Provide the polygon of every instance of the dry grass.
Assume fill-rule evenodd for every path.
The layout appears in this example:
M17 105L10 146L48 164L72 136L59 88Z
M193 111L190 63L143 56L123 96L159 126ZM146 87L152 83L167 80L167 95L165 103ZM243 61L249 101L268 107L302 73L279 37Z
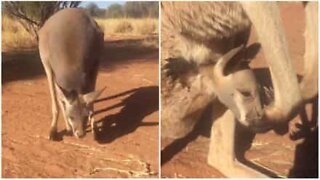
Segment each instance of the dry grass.
M122 18L120 19L95 19L105 34L105 37L110 37L110 35L128 36L141 36L145 37L151 35L153 36L158 33L158 20L149 18L139 19ZM36 41L17 21L6 16L2 16L2 51L14 49L27 48L33 47L37 45ZM145 43L156 45L158 41L151 41L148 39Z
M158 19L143 18L143 19L122 18L120 19L96 19L97 22L105 34L119 34L142 35L154 34L158 33Z
M23 28L21 24L20 24L16 21L6 16L2 16L2 49L7 50L5 49L25 48L29 48L35 46L36 46L37 43L35 39Z

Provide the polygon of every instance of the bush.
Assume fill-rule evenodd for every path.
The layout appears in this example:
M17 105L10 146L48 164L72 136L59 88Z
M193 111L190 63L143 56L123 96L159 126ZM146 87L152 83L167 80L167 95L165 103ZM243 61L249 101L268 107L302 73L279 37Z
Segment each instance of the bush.
M37 42L29 32L25 30L22 25L15 20L6 16L2 16L2 48L5 50L16 48L29 48L37 45Z
M158 32L158 20L149 18L135 19L119 18L121 19L96 19L97 22L106 35L111 34L115 34L120 33L125 34L146 35L156 33Z
M157 29L158 27L156 23L151 19L145 19L142 21L138 21L136 26L135 31L138 34L149 34L156 33L158 29Z
M130 22L126 20L121 20L123 21L119 21L117 25L116 24L114 32L117 33L129 33L133 31L133 27L131 23Z

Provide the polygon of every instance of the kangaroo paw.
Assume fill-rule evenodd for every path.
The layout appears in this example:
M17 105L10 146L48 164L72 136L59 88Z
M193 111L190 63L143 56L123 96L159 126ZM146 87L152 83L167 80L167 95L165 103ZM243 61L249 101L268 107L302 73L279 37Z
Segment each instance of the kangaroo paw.
M49 140L54 141L58 140L58 136L57 129L55 128L51 128L49 134Z

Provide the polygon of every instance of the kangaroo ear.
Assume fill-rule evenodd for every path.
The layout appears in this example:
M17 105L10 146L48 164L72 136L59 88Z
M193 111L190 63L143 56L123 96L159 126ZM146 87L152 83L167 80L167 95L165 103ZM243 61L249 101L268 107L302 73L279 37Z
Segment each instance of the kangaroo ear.
M214 67L214 72L216 76L217 77L222 78L226 77L227 72L226 74L227 65L231 59L239 53L244 47L244 45L240 45L240 46L230 50L220 58L218 60L215 66Z
M261 48L261 44L259 43L254 43L252 44L246 48L246 54L245 56L248 61L250 61L254 59L259 52Z
M106 88L105 86L104 88L103 88L100 90L91 92L83 95L82 97L85 103L88 104L93 103L102 93Z
M57 84L56 85L56 90L60 91L58 93L63 96L63 99L70 104L71 103L77 99L75 98L79 97L77 96L77 92L75 90L69 91L66 90L62 88Z

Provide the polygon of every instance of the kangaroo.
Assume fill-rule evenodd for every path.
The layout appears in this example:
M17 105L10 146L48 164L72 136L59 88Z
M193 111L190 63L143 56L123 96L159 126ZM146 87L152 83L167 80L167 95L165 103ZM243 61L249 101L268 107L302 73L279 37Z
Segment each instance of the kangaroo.
M247 65L239 69L239 64L245 64L251 57L246 57L246 51L251 47L246 47L250 32L250 22L239 3L214 2L199 2L195 3L173 2L163 2L162 7L162 59L168 61L167 65L163 66L162 71L170 70L172 74L177 74L186 86L185 90L179 90L180 81L172 81L170 76L162 75L162 130L171 134L170 136L178 138L191 131L198 118L206 106L212 101L217 99L225 104L236 116L243 124L255 129L265 128L265 122L260 120L263 114L263 110L254 76ZM180 65L185 72L180 73L175 71L182 71L175 68ZM201 81L201 85L196 86L197 75ZM182 126L176 126L168 125L176 121ZM223 22L225 18L234 20ZM174 62L175 59L179 59L179 64ZM230 13L221 13L223 9ZM188 128L183 130L177 127ZM174 127L177 130L169 130Z
M161 85L162 129L162 136L179 138L191 131L207 105L211 102L220 102L213 105L214 118L211 135L208 163L216 168L229 177L268 177L238 162L234 153L235 120L252 129L259 130L287 121L297 114L304 103L317 96L318 92L317 85L317 66L318 62L317 39L317 2L305 2L306 22L305 44L306 44L304 77L299 85L291 60L282 27L278 8L276 2L161 2L162 18L161 40L162 50L161 54L162 72ZM240 45L246 45L249 37L251 26L255 28L266 57L266 60L270 70L274 91L274 101L262 108L260 97L262 93L257 86L252 73L239 74L239 69L235 68L228 72L228 67L233 66L223 57L231 55L234 62L241 61L247 58L230 52L235 52ZM224 105L224 113L218 113L215 105L220 103ZM218 67L225 67L217 71Z
M41 59L47 78L51 97L52 109L52 120L48 139L53 140L57 139L57 122L60 108L62 111L66 126L66 130L73 133L78 139L85 135L85 127L88 119L92 127L94 133L93 103L99 96L105 88L95 92L95 87L99 63L100 54L103 47L103 34L96 23L83 9L72 8L59 11L47 20L43 26L39 31L39 51Z
M219 101L224 103L235 115L241 123L252 128L260 128L255 124L264 127L259 120L262 118L263 112L259 95L259 88L252 70L248 66L245 58L235 64L231 64L233 60L238 60L240 51L246 49L242 45L231 50L218 59L216 64L212 65L207 65L200 67L192 67L192 65L183 64L182 62L174 59L168 60L162 67L162 87L161 91L162 101L162 109L161 113L162 117L162 135L167 137L176 138L181 138L191 131L207 105L211 102ZM174 69L177 65L183 68L186 72L175 79L173 77L180 70ZM189 72L191 71L199 71L197 72Z

